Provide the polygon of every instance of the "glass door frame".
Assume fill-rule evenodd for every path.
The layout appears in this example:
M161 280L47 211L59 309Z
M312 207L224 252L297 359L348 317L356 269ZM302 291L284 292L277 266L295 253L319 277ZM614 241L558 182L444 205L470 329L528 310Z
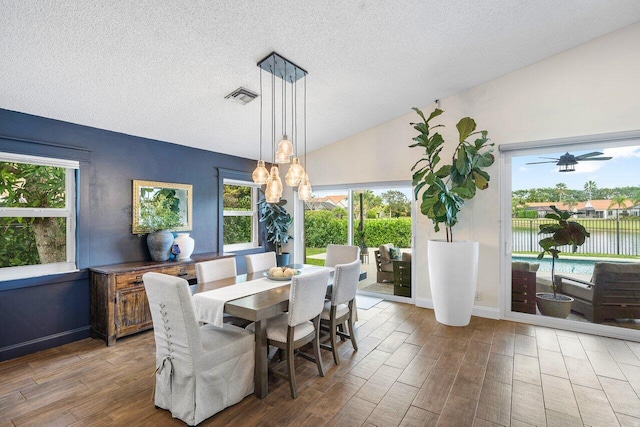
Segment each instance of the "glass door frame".
M640 341L640 331L626 328L561 319L545 316L517 312L511 311L511 254L512 250L511 241L512 231L511 226L512 158L517 156L543 154L552 151L556 152L578 150L583 150L640 145L640 130L630 131L594 135L507 144L499 145L499 151L501 224L500 237L500 289L499 293L500 315L503 319L536 325L635 341Z
M354 202L353 204L354 190L369 190L407 188L411 188L412 192L411 197L411 249L413 254L412 259L411 286L411 297L406 297L358 290L357 293L363 295L383 298L389 301L394 301L415 304L416 280L415 231L416 233L416 202L413 196L413 189L411 181L377 182L331 185L314 185L313 189L317 191L337 190L347 192L348 196L348 244L353 245L354 224L353 215ZM304 234L304 203L297 198L297 191L295 191L294 200L294 231L296 236L300 236ZM301 239L294 239L294 258L296 263L304 263L304 248L306 243Z

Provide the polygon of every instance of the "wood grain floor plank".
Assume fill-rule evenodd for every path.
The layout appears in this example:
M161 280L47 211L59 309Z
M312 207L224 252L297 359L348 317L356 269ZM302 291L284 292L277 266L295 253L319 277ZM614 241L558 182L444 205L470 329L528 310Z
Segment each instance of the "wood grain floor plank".
M514 379L513 388L511 416L513 425L515 420L521 423L525 423L536 426L546 426L546 419L543 394L541 386L519 381Z
M631 365L621 364L620 362L619 367L625 376L628 382L638 395L640 397L640 367Z
M536 326L535 329L536 337L536 341L538 349L542 349L552 351L560 352L560 346L554 329L544 327L540 327Z
M352 375L358 376L365 379L369 379L384 363L391 355L390 353L381 351L376 349L372 351L354 367L348 372Z
M540 377L542 378L543 397L544 395L545 408L558 412L564 413L573 417L580 417L580 413L576 401L570 381L565 379L544 374Z
M582 419L585 425L596 426L617 426L619 424L615 415L604 392L599 390L590 389L585 387L576 385L573 388L579 406Z
M515 350L515 334L504 334L494 333L491 350L492 353L502 354L503 355L513 357Z
M511 385L485 379L480 396L476 413L476 417L488 421L505 426L509 425L511 417L511 405L512 387Z
M356 396L363 400L378 404L398 378L403 370L386 365L382 365L359 389L356 394Z
M622 381L606 377L599 377L600 382L606 395L608 398L611 405L616 413L620 413L634 417L640 418L640 399L633 389L627 381Z
M514 358L501 354L492 352L489 357L487 366L485 379L491 381L499 382L507 384L512 384L513 376Z
M415 345L409 344L403 342L389 358L385 362L386 365L392 366L397 368L404 369L408 366L417 354L420 351L421 347Z
M420 388L423 384L431 372L437 361L437 359L433 359L416 355L402 373L397 381Z
M437 423L443 426L468 426L472 425L478 401L474 399L470 399L457 395L451 394L447 400Z
M581 417L568 414L547 409L546 412L546 419L548 427L584 427Z
M400 422L400 427L435 427L437 424L439 419L439 415L427 411L423 409L419 408L415 406L410 406L401 423Z
M376 404L366 401L355 396L354 395L327 424L336 427L349 427L362 425L367 419L376 407Z
M522 354L527 356L536 357L538 356L537 347L537 342L535 336L529 335L515 334L515 346L514 350L516 354Z
M587 350L586 351L588 358L597 376L607 377L622 380L626 380L624 375L614 360L608 352L606 353Z
M429 376L417 393L411 405L413 405L433 413L440 414L448 396L451 388L455 379L455 376L446 374L441 371L433 371Z
M617 417L621 427L640 427L640 418L631 417L623 414L616 414Z
M600 383L588 359L578 359L566 356L564 358L569 378L572 384L579 385L596 389L601 389Z
M539 386L541 386L541 377L539 362L538 358L516 353L514 357L513 380L521 381Z
M479 398L483 383L485 374L485 366L469 362L465 359L461 366L455 379L450 394L462 397L472 400L477 401Z
M568 337L564 335L558 334L558 341L560 345L563 356L570 357L578 359L587 359L587 356L583 347L580 341L576 338L572 337Z
M369 416L367 421L379 427L395 426L399 426L411 405L411 402L415 397L419 389L408 385L396 382Z
M540 372L546 374L568 379L569 378L565 363L564 358L560 352L543 349L539 349L539 355L538 359L540 368Z

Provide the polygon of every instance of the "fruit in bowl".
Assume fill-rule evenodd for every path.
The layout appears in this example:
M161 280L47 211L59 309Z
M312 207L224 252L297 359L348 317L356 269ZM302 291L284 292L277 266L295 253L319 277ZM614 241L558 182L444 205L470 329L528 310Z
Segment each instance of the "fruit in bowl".
M289 278L299 273L296 269L294 269L286 267L273 267L268 270L268 276L275 278Z

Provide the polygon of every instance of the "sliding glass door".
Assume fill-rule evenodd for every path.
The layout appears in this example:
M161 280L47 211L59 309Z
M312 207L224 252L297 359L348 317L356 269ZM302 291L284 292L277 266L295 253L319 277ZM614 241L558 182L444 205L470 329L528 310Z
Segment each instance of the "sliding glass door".
M367 278L359 283L359 293L379 296L394 300L404 300L413 298L412 279L412 209L411 188L407 185L378 185L369 187L357 186L342 188L323 188L315 190L312 199L305 203L305 262L322 265L326 254L326 246L331 243L358 245L361 249L362 270L367 272Z

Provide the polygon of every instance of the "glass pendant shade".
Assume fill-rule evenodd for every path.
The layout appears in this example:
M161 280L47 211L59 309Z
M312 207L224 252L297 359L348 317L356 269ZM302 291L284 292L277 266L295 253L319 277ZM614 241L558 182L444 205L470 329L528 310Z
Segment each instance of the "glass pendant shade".
M285 181L288 186L297 186L304 176L305 172L303 168L300 164L298 157L294 157L287 173L285 177Z
M310 199L312 191L311 185L308 179L308 175L305 173L302 180L300 182L298 189L298 198L301 200L306 201Z
M275 159L275 163L283 164L291 162L290 161L290 155L289 155L282 151L277 151L276 154Z
M283 139L279 142L278 147L278 151L280 151L285 154L289 156L293 156L293 145L291 141L288 138L287 134L283 134Z
M281 180L279 176L279 171L277 166L272 166L269 177L266 183L265 198L267 203L275 203L279 202L282 194L283 189Z
M258 160L256 168L253 172L252 174L252 178L255 183L260 184L264 184L266 183L269 176L269 173L266 168L264 160Z

